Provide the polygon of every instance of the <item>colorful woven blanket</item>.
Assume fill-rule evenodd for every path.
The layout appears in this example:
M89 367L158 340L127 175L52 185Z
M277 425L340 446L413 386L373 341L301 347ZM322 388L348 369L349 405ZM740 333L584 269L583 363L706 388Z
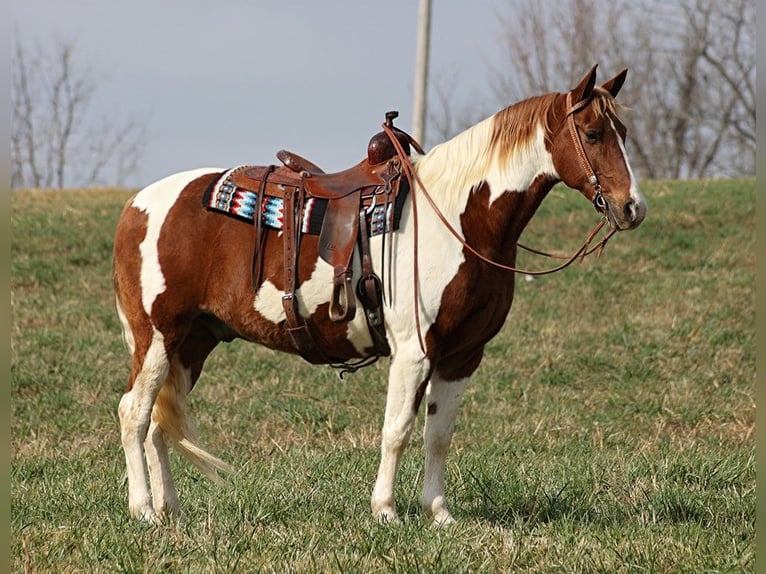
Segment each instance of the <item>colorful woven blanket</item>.
M203 205L210 209L221 212L238 219L249 222L254 222L258 193L235 186L228 177L237 167L225 172L206 192L203 198ZM374 205L367 212L368 228L371 236L379 235L387 231L398 229L402 206L407 194L406 186L403 186L394 203ZM310 198L305 201L301 229L302 233L319 235L327 206L327 199ZM263 202L261 213L263 225L276 229L283 229L283 198L266 196Z

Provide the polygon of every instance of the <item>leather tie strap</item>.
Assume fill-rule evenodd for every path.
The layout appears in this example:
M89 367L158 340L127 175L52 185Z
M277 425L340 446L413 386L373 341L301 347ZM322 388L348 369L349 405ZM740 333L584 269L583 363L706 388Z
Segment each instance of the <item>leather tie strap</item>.
M275 170L275 165L269 165L266 169L262 177L256 197L256 206L254 215L255 233L254 253L252 258L251 283L253 291L257 293L260 285L260 281L262 273L263 261L262 255L263 251L265 233L263 229L263 201L268 177Z
M283 217L284 290L282 300L286 321L286 330L291 339L293 344L303 358L314 364L322 364L330 362L326 356L317 345L305 321L298 313L296 296L297 282L297 272L299 245L299 229L296 222L302 211L302 199L303 194L301 188L287 187L284 192ZM298 208L296 212L296 196L298 200Z

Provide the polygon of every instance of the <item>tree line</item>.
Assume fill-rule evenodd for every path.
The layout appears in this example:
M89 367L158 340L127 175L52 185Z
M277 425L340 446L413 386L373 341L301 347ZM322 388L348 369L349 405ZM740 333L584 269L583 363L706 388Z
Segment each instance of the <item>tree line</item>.
M492 95L504 105L537 94L568 89L596 62L602 74L613 74L626 66L630 72L619 99L629 108L622 113L629 128L629 152L632 167L640 177L651 179L675 179L755 175L756 143L756 37L754 0L681 0L672 4L661 0L575 0L560 2L553 0L513 0L498 17L502 32L499 45L507 54L497 69L490 70ZM451 81L437 80L434 84L434 106L429 116L431 141L444 140L477 121L487 110L457 110L449 105L451 88L460 76L454 76Z
M681 0L671 3L660 0L510 0L498 16L500 27L496 46L506 54L497 67L488 69L491 79L487 100L494 98L503 106L536 94L569 88L596 62L603 74L613 74L627 66L630 75L619 99L629 108L622 114L629 128L628 145L632 167L642 179L675 179L755 175L756 146L756 24L754 0ZM23 45L16 36L11 55L11 188L117 185L138 165L147 133L146 123L117 113L99 118L93 110L99 78L79 63L73 42L55 44L47 49ZM487 105L457 108L450 97L459 71L449 81L442 76L430 81L429 111L425 143L444 141L492 112Z

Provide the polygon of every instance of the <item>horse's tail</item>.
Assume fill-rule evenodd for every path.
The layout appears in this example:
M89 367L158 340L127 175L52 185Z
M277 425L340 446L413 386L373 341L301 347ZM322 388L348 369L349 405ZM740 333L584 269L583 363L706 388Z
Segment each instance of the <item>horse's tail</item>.
M175 365L171 365L167 379L161 388L154 405L152 413L152 420L157 423L165 434L172 442L175 449L195 466L207 477L216 483L221 484L223 480L217 471L233 473L234 469L231 465L211 454L199 445L193 421L187 410L185 398L189 391L188 376L184 376Z

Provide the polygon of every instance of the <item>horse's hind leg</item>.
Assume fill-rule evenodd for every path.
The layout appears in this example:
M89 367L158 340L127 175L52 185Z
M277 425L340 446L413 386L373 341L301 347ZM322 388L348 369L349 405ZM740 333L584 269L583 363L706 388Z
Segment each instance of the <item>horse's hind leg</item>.
M171 473L169 456L165 433L160 425L152 417L145 442L145 450L152 495L153 508L156 515L159 519L177 517L181 515L180 503L174 481ZM184 369L175 358L171 360L169 373L161 387L155 403L155 409L158 404L167 403L173 403L184 400L173 395L178 393L187 394L190 387L188 373L188 369Z
M140 334L131 331L120 308L120 313L129 346L133 357L131 384L120 400L118 411L121 428L121 438L126 460L128 488L128 502L131 515L149 522L159 522L153 507L151 491L146 476L147 472L144 445L150 427L152 410L158 393L168 374L170 365L166 352L162 334L154 328L143 329Z
M169 373L157 396L145 445L150 481L152 490L154 511L159 518L169 518L181 516L180 504L170 468L167 444L167 439L172 439L179 450L208 475L215 472L205 464L226 470L231 470L226 464L206 453L196 446L193 426L186 410L186 397L191 390L200 374L205 360L219 341L211 332L198 324L194 324L192 328L171 358Z

